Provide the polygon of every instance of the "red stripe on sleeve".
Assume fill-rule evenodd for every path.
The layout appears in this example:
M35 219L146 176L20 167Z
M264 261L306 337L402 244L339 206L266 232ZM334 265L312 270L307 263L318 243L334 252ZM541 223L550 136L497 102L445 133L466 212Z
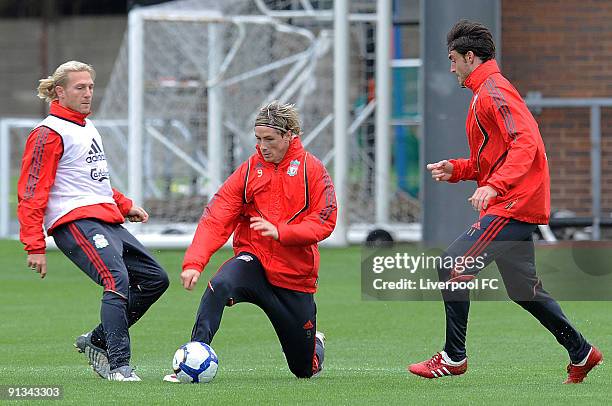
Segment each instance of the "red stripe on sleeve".
M37 136L33 154L28 175L28 179L24 196L24 199L30 199L34 194L39 178L42 165L42 159L44 152L46 141L49 135L49 129L45 127L42 127Z
M20 225L20 240L24 245L24 249L30 253L45 253L45 248L43 225L44 215L48 200L50 190L54 182L58 164L63 152L63 146L61 138L56 132L45 127L39 127L32 131L27 139L23 155L20 177L18 183L18 204L17 215Z

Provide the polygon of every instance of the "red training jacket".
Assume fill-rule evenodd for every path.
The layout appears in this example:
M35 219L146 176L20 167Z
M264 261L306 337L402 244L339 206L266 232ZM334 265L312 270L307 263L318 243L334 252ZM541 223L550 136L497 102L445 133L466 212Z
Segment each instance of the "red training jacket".
M314 293L317 289L319 261L318 242L328 237L335 227L337 212L335 193L331 179L322 163L316 158L304 150L299 138L294 138L280 164L269 163L264 160L259 149L229 177L205 208L192 243L186 252L183 263L183 269L196 269L202 271L212 256L234 232L233 246L235 254L244 251L254 254L261 261L269 282L276 286L297 291ZM276 226L279 234L279 240L261 236L260 232L250 229L250 217L262 217Z
M29 134L23 154L20 177L18 183L18 202L17 215L20 225L20 239L29 254L44 254L46 246L43 225L44 216L51 188L54 182L58 164L64 152L61 136L54 131L46 127L38 127ZM113 188L113 198L117 204L103 203L76 208L57 220L47 232L50 236L56 226L84 218L94 218L109 223L123 223L127 214L132 206L132 201ZM85 126L85 119L88 114L83 114L62 106L56 100L51 103L49 114Z
M495 60L489 60L476 68L465 81L465 86L471 89L474 94L471 100L466 122L466 129L470 152L470 159L449 159L454 166L452 175L448 182L456 182L462 180L476 180L479 187L488 185L497 190L498 196L491 200L486 210L480 212L481 217L488 214L496 215L534 224L547 224L550 216L550 179L545 147L537 123L518 92L501 73Z

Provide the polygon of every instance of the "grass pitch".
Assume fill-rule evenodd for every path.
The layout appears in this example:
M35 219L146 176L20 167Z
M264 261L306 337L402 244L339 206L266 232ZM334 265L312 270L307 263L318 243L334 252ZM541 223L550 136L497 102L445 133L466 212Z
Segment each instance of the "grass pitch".
M25 266L25 254L17 242L0 240L0 283L2 306L0 336L0 385L62 385L64 392L62 403L83 404L142 404L287 404L307 403L334 404L607 404L611 396L612 368L605 364L595 369L582 385L562 385L568 360L566 352L538 322L512 302L473 302L471 309L468 342L469 370L464 376L432 380L415 377L405 371L406 365L429 357L442 348L444 337L443 310L441 302L379 302L362 300L360 289L360 248L321 249L320 291L316 296L318 307L318 327L327 335L325 371L318 379L297 381L289 371L272 328L262 311L248 303L226 308L220 331L212 344L220 359L219 373L211 384L175 385L161 382L163 375L170 372L172 355L178 346L188 341L200 298L209 276L231 253L223 250L215 256L195 291L187 292L180 285L178 278L183 252L173 251L153 252L172 278L169 290L131 330L133 363L144 382L136 383L107 382L97 377L88 367L84 356L76 352L72 345L76 336L98 324L101 290L59 252L48 253L48 275L43 281ZM612 356L612 306L607 302L563 302L562 306L568 316L589 340L599 346L605 356Z

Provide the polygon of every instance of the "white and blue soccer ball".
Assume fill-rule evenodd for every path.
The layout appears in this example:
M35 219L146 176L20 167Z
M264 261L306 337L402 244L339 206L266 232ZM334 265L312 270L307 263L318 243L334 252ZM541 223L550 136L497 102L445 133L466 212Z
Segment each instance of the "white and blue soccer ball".
M218 367L218 357L212 348L207 344L200 342L190 342L181 346L176 352L173 359L173 369L178 379L182 383L208 383L215 377Z

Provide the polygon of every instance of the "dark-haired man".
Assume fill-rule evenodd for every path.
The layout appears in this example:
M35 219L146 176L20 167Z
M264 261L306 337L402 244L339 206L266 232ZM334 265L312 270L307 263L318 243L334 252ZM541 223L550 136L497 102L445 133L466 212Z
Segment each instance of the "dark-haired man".
M457 182L463 180L475 180L479 186L468 200L480 214L478 222L464 232L446 251L445 255L452 259L481 258L473 263L485 265L461 272L451 267L438 269L440 280L444 282L470 281L485 266L495 260L510 298L530 313L555 336L557 340L569 353L568 377L565 383L580 383L593 367L602 362L603 356L597 348L589 344L570 323L555 300L544 289L536 274L532 235L538 224L548 223L550 209L549 174L544 145L536 122L518 92L501 73L495 59L495 45L490 31L480 23L463 20L456 23L447 36L448 56L451 62L450 71L456 75L460 86L469 88L473 93L468 112L466 125L470 154L469 159L449 159L426 165L436 181ZM409 371L417 375L430 378L464 374L468 368L465 345L469 307L469 290L442 290L446 315L446 342L443 350L426 361L409 366Z

